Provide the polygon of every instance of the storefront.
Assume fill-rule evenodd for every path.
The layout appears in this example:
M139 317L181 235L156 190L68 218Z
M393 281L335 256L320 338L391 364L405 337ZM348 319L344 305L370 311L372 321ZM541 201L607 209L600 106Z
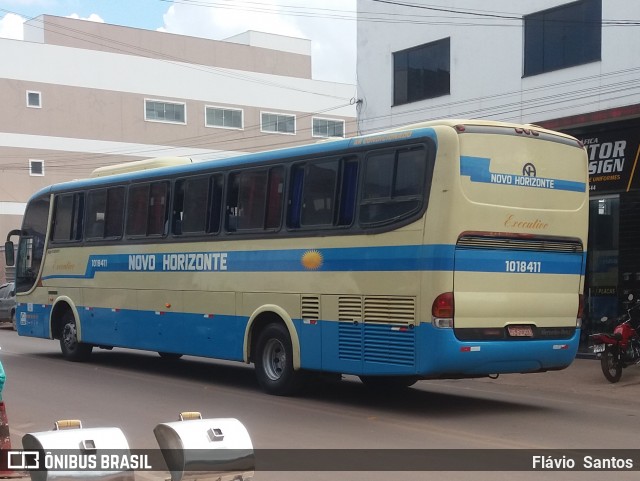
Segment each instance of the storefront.
M605 122L580 128L557 128L575 136L583 142L587 151L589 160L590 196L589 240L586 273L585 298L585 314L582 349L587 349L588 334L603 330L601 319L605 317L614 318L619 315L627 302L629 294L640 297L640 164L640 117L631 120Z

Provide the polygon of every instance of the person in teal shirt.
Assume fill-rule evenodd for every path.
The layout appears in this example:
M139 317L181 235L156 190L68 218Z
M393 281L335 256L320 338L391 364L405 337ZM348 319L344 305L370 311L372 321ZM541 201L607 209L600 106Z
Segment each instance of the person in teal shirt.
M1 361L0 363L0 402L2 402L2 394L6 378L6 375Z

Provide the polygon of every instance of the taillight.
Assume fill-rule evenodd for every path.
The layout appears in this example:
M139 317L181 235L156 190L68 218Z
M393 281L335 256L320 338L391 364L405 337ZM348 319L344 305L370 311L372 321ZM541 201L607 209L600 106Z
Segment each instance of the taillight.
M454 296L452 292L447 292L441 294L437 296L432 305L432 316L435 318L454 318Z

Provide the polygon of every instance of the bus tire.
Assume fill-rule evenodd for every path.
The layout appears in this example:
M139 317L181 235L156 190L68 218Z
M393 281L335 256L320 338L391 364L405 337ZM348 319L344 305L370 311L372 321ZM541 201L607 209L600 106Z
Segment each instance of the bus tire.
M361 381L366 387L376 391L397 390L407 389L416 383L420 379L415 376L359 376Z
M293 368L293 350L290 336L286 327L280 323L270 323L260 333L256 345L255 366L258 383L264 391L270 394L284 396L295 394L302 388L304 381L304 373Z
M63 326L60 335L60 345L63 356L65 359L73 362L80 362L85 361L90 357L93 347L91 344L82 343L78 341L76 321L71 312L67 311L63 316L62 322Z

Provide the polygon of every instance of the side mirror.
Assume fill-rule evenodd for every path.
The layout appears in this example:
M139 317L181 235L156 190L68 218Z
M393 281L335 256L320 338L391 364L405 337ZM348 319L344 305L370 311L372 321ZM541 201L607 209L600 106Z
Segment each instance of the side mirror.
M629 294L628 296L628 300L631 301L635 298L634 297L633 294Z
M14 266L15 262L15 260L14 243L11 241L6 241L5 244L5 260L6 266Z

